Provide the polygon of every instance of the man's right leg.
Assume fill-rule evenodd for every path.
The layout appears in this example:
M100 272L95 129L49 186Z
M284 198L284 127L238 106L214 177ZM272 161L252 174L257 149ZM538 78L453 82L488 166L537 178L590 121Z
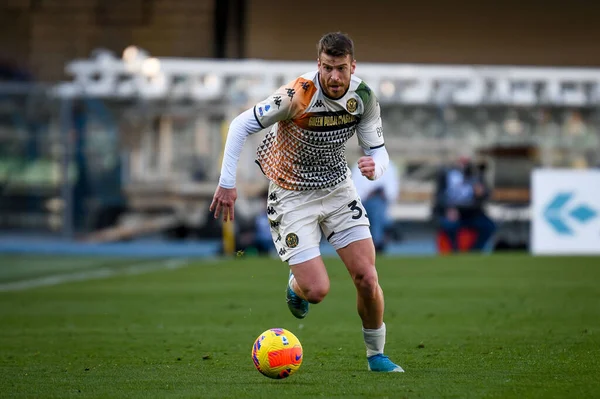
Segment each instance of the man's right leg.
M304 318L308 312L308 303L316 304L322 301L329 291L330 284L328 275L326 269L319 252L319 248L310 248L296 254L289 259L290 269L290 276L286 293L286 300L289 308L293 315L298 318Z
M329 291L329 279L324 265L320 255L320 243L322 236L318 221L321 210L322 199L328 192L323 190L303 191L292 191L284 189L271 182L269 188L269 193L267 203L267 212L275 249L281 260L288 263L290 267L290 275L286 292L286 299L289 309L296 318L304 318L308 310L308 303L319 303Z

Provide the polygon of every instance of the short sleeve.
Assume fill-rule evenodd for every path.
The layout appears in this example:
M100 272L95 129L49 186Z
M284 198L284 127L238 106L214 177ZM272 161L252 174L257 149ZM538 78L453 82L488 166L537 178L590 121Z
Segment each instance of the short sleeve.
M366 149L375 149L384 145L383 130L379 103L375 95L369 87L363 82L361 82L356 91L360 98L362 99L364 107L364 112L357 127L357 135L360 146Z

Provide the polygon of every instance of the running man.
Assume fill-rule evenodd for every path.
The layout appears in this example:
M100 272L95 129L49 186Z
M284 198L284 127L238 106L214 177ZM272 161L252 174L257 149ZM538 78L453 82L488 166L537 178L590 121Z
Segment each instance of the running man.
M305 318L310 304L320 303L329 291L330 281L320 253L320 242L323 233L344 263L357 289L357 309L361 319L369 370L381 372L401 372L405 371L384 355L386 328L383 318L384 298L375 265L375 250L366 213L351 179L345 155L345 144L356 132L359 144L365 155L357 161L361 175L373 180L383 175L390 160L384 144L379 103L367 84L353 75L356 67L353 41L345 34L337 32L324 35L318 43L317 71L307 73L283 86L270 96L234 119L229 128L219 183L210 206L215 218L222 216L224 221L234 220L234 206L236 199L236 168L247 135L272 127L257 149L257 163L270 181L267 208L273 241L281 260L289 264L290 273L286 295L288 307L296 318Z

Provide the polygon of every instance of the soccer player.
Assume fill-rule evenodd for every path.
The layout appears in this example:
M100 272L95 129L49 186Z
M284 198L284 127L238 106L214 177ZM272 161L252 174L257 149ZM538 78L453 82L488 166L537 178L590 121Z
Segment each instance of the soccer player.
M222 216L224 221L234 220L234 206L237 196L235 184L237 163L247 136L271 127L257 150L257 163L270 182L267 203L267 212L275 247L282 261L288 262L290 269L286 298L291 313L300 320L308 313L309 305L321 302L329 291L330 281L320 253L322 232L343 261L356 287L358 312L361 319L369 370L383 372L401 372L405 371L384 355L386 328L383 318L384 298L375 265L375 250L366 213L350 177L350 172L345 157L345 144L355 133L365 155L357 161L361 175L373 180L382 176L390 159L385 148L378 100L366 83L353 75L356 67L353 41L345 34L337 32L324 35L318 43L317 70L303 75L283 86L266 99L238 116L230 124L219 183L210 206L215 218Z

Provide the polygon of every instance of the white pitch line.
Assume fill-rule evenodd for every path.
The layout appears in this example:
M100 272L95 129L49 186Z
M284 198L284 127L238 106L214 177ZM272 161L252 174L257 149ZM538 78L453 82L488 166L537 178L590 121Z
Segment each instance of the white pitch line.
M186 259L178 259L176 258L163 261L156 261L137 263L126 267L108 268L102 268L86 271L49 276L6 283L0 283L0 292L20 291L45 286L52 286L72 282L76 282L100 279L121 275L137 275L165 269L173 270L187 266L190 262Z

